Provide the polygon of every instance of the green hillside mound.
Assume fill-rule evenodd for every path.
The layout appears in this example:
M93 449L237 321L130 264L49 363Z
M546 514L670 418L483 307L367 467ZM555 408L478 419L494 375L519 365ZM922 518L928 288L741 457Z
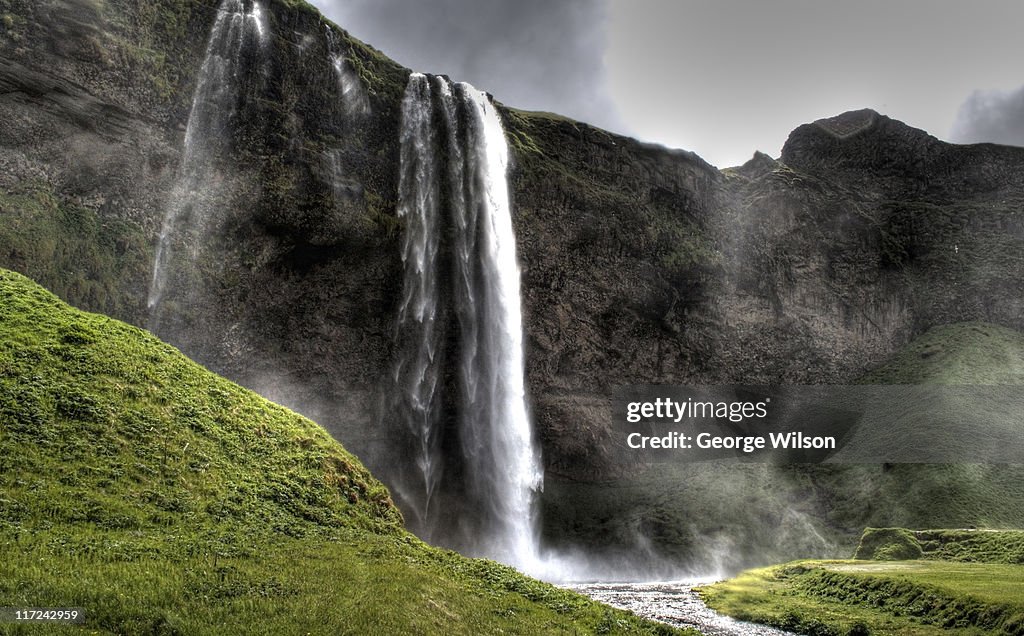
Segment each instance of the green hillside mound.
M912 532L922 548L922 557L929 559L962 562L995 563L1024 565L1024 530L951 529L923 530Z
M866 528L862 536L853 558L863 560L879 560L883 561L906 560L911 560L919 558L923 555L921 545L914 533L902 528Z
M931 329L910 343L883 365L861 378L861 384L953 384L974 385L1024 385L1024 333L988 323L971 322L938 326Z
M109 318L75 310L19 274L0 270L0 601L0 606L84 608L93 633L163 634L522 633L653 633L673 631L527 578L509 568L428 547L402 528L401 518L386 489L317 425L209 372L145 332ZM0 624L0 633L54 633L54 625L33 628Z
M906 560L918 558L947 561L1024 565L1024 530L958 529L909 530L902 528L866 528L853 558L864 560Z

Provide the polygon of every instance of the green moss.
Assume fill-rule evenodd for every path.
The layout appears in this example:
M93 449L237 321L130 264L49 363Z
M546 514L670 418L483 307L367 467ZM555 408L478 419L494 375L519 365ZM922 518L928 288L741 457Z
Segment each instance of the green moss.
M699 593L711 607L732 616L809 634L876 634L880 635L971 634L1019 634L1024 626L1024 566L964 564L919 561L878 563L827 561L804 561L748 571L728 581L703 588Z
M502 110L506 134L513 148L517 153L534 154L543 154L535 139L525 131L529 126L528 117L531 113L508 107L504 107Z
M0 262L45 283L65 299L121 316L138 317L142 315L141 301L131 295L132 290L146 289L152 247L141 227L115 218L106 218L93 209L58 199L50 187L43 183L24 182L13 188L0 191Z
M605 633L672 633L676 631L603 606L571 592L526 578L508 567L431 548L406 532L387 491L358 461L314 423L205 370L145 332L107 317L74 310L21 275L0 269L0 560L4 564L0 596L10 606L82 606L87 612L86 628L95 633L188 633L249 634L308 633Z
M668 235L671 245L660 258L661 264L670 271L685 271L695 267L714 267L722 264L722 255L712 242L706 239L702 234L695 232L687 232L685 227L677 223L664 230Z
M276 0L274 1L291 10L296 10L315 15L320 16L320 11L314 6L304 0Z
M352 36L341 27L322 16L317 11L318 19L332 29L347 49L345 56L369 93L384 103L394 107L401 103L410 70L397 63L373 47Z
M163 52L124 43L121 50L126 53L129 58L129 62L139 67L138 72L148 79L159 97L166 100L173 97L180 81L180 73L173 65L168 63L167 55Z
M12 8L9 4L5 3L0 5L0 9L3 12L0 16L0 38L6 38L16 44L21 43L25 40L26 24L26 16L20 13L20 8Z
M879 368L865 375L859 382L867 384L955 384L978 385L1020 384L1024 379L1024 334L998 325L976 322L937 326L913 341Z
M355 54L348 59L370 94L389 104L400 104L408 75L408 70L398 65L375 49L350 38Z
M376 193L372 191L366 191L366 210L367 208L366 220L369 224L376 228L380 235L390 239L401 235L404 225L403 220L397 217L390 208L385 207L383 199Z
M1013 564L1024 564L1024 531L979 529L980 530L926 530L913 532L921 544L925 558L948 561Z
M908 530L901 528L868 528L863 532L854 559L890 561L918 559L922 556L922 548L916 537Z

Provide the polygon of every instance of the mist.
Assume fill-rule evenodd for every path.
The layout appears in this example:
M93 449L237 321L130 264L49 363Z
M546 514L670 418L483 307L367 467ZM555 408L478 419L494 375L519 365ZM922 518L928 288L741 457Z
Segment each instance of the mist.
M993 90L978 90L973 92L960 107L951 132L951 140L958 143L980 143L985 142L1009 145L1024 146L1024 86L1011 91Z

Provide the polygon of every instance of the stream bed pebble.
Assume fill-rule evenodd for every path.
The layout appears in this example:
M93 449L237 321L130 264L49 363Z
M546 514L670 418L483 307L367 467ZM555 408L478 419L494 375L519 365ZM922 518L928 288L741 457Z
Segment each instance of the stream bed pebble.
M599 583L571 584L570 589L611 606L631 611L640 616L679 627L691 627L708 636L788 636L793 633L771 627L736 620L718 613L706 606L694 588L711 583L707 580L694 581L674 581L639 583Z

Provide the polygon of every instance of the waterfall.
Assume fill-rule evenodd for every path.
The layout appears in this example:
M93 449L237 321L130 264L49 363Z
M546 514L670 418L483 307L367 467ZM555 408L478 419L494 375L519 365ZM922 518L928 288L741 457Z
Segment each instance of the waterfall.
M151 328L158 322L158 310L168 288L172 255L175 247L186 246L192 263L197 259L201 238L208 222L197 208L215 193L216 183L212 161L220 155L230 137L230 122L236 112L241 91L244 53L253 47L261 49L267 35L265 17L259 3L253 0L247 10L243 0L221 0L208 41L204 59L198 74L186 130L178 177L166 210L158 240L148 298Z
M348 115L363 116L370 114L371 108L367 92L358 74L346 56L340 51L341 45L335 32L331 28L326 27L328 50L335 73L339 94L344 110Z
M403 260L405 269L404 292L398 321L400 358L395 369L396 391L401 394L398 416L417 441L416 458L420 484L417 513L431 526L432 501L441 483L442 446L460 453L458 459L462 506L453 507L472 517L464 522L476 530L468 551L529 569L537 562L535 496L543 481L526 401L519 273L507 183L508 150L499 115L486 95L465 83L452 84L445 78L413 74L409 79L402 111L400 194L398 214L405 222ZM455 374L459 390L455 432L459 443L446 445L442 397L445 375L439 278L446 272L451 278L451 307L457 318ZM445 263L440 247L443 235L451 242Z
M449 134L449 172L451 188L451 211L455 228L455 304L460 330L460 375L461 395L460 436L472 499L488 507L489 536L481 537L485 555L518 564L536 556L534 495L541 485L542 475L526 403L519 271L506 176L509 153L499 116L485 95L466 84L441 83L444 112ZM465 111L463 148L458 148L459 104Z
M442 457L440 449L441 418L440 373L442 352L440 326L438 322L438 269L440 190L436 135L432 120L431 85L424 75L412 74L402 103L402 125L400 143L400 171L398 214L406 223L401 254L404 266L404 290L398 318L398 350L405 355L397 360L394 374L395 398L400 401L396 411L415 441L414 456L418 473L410 479L417 483L406 485L405 499L410 502L417 517L417 529L429 539L433 539L431 526L434 518L431 502L440 482Z
M356 131L358 127L362 127L366 119L372 112L371 102L367 91L349 59L343 51L345 45L333 28L325 26L328 58L334 71L338 103L340 103L342 116L339 120L344 134ZM353 202L361 202L363 194L362 184L356 179L349 177L349 168L353 160L352 153L340 139L337 146L325 152L323 158L323 169L329 181L335 203L340 209Z

